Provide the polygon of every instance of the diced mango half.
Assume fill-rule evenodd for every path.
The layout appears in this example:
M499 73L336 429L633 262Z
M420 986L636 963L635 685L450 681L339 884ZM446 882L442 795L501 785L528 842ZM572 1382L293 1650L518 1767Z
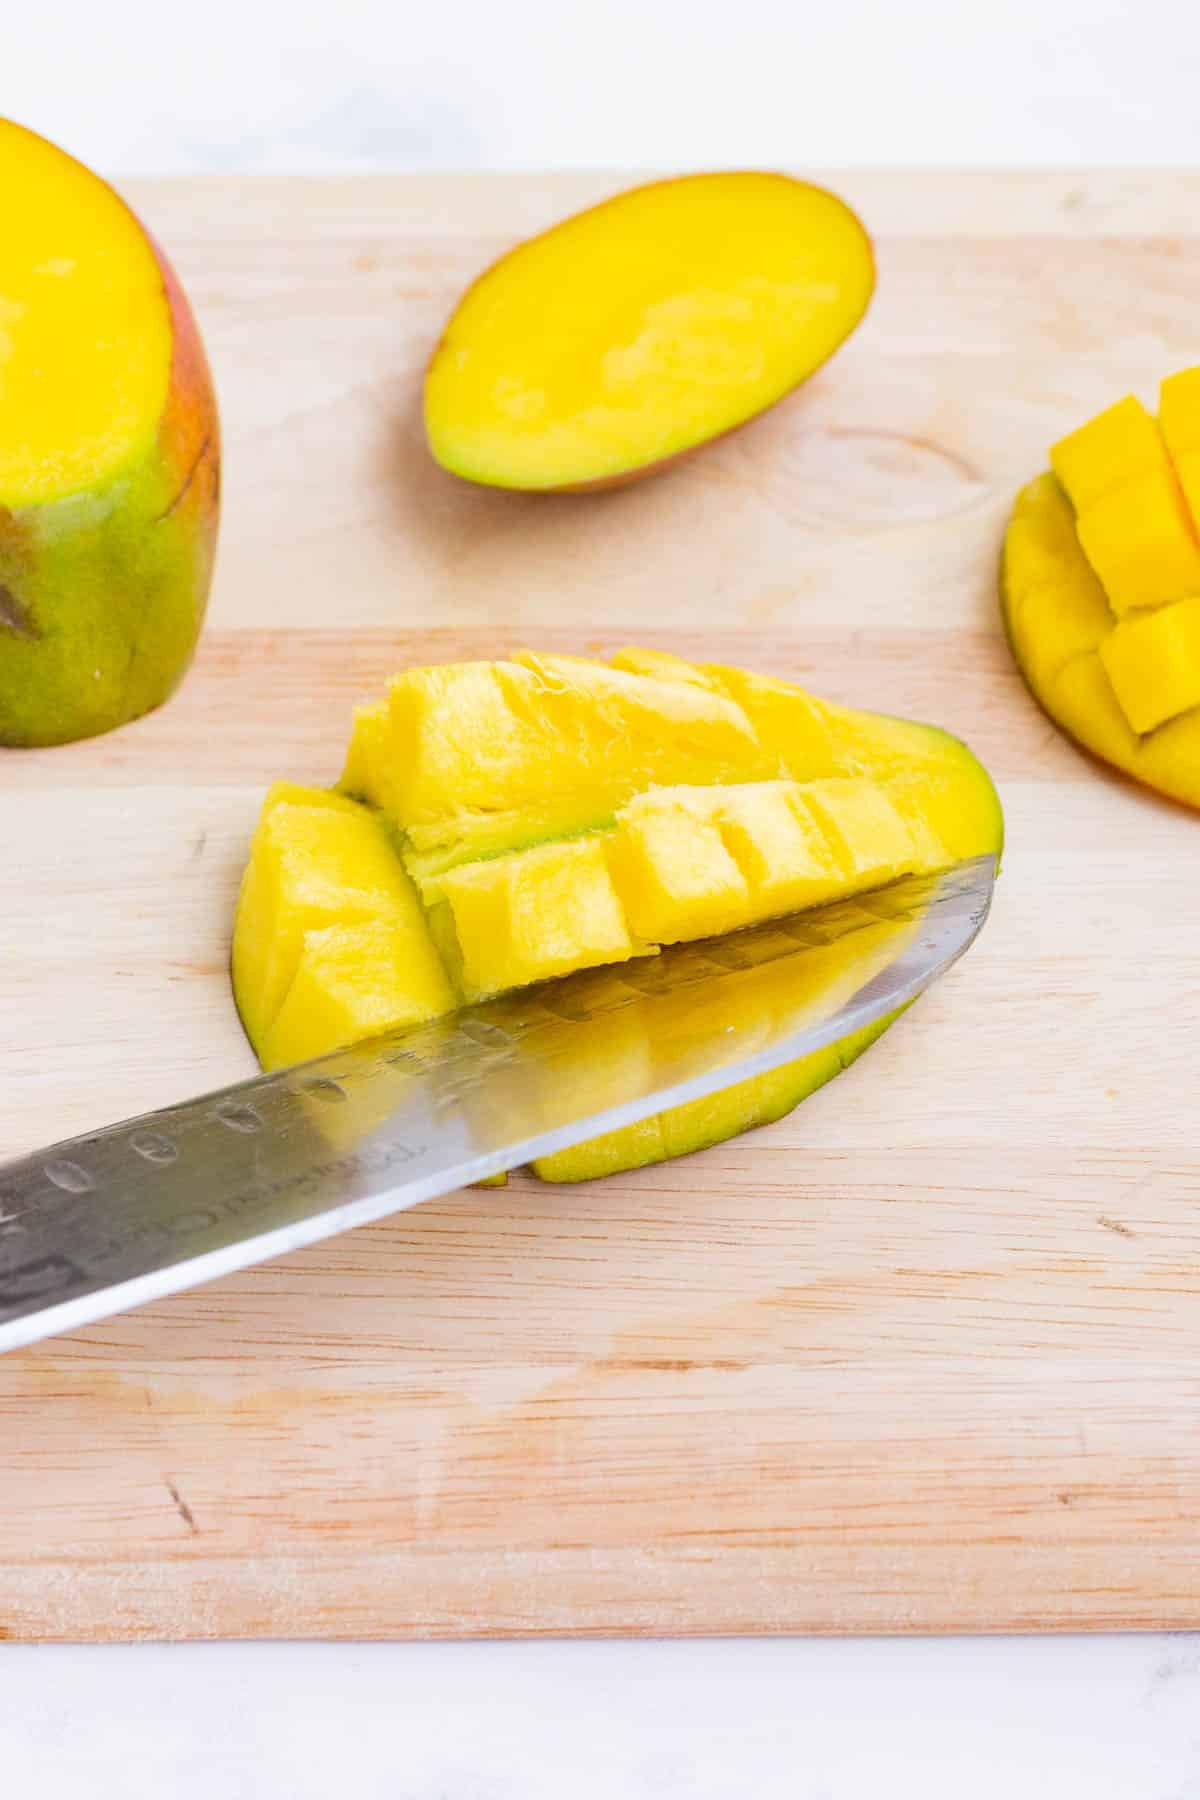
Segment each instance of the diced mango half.
M1014 653L1031 688L1051 716L1090 750L1174 798L1200 804L1200 369L1193 366L1163 379L1157 423L1132 399L1123 400L1052 448L1053 475L1040 476L1018 495L1006 535L1001 584L1003 609Z
M836 708L780 681L631 649L608 666L573 657L522 655L508 662L409 671L392 684L387 703L358 710L342 785L369 801L279 784L267 795L243 885L233 945L234 987L247 1032L266 1066L277 1067L388 1029L431 1019L460 1002L653 952L658 945L717 934L1000 846L1000 814L988 777L960 744L933 729ZM586 1147L550 1160L559 1179L655 1159L772 1116L845 1065L833 1052L802 1070L741 1085L723 1108L715 1099L630 1129L589 1158ZM615 1032L611 1070L645 1053Z
M1200 806L1200 695L1190 669L1200 669L1200 648L1194 636L1195 596L1160 610L1115 621L1070 526L1070 505L1054 477L1043 475L1027 486L1017 499L1007 533L1002 573L1002 603L1012 650L1034 694L1053 719L1086 748L1153 787L1188 804Z
M1122 710L1136 734L1144 734L1180 714L1200 706L1200 595L1146 615L1139 615L1121 622L1099 645L1100 658Z

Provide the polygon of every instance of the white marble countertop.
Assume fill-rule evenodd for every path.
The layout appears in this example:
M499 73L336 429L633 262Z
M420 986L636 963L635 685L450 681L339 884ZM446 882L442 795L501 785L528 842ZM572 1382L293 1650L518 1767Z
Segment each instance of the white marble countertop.
M0 70L0 106L113 173L566 166L665 167L780 161L790 166L1165 163L1194 161L1198 22L1175 1L981 0L851 0L817 9L786 0L589 0L572 7L531 0L408 8L387 0L208 1L201 13L131 0L63 0L8 21ZM374 1645L4 1646L0 1661L0 1764L6 1791L111 1799L357 1795L402 1800L586 1800L591 1796L851 1800L881 1793L1007 1799L1016 1791L1100 1800L1200 1800L1200 1638L1150 1635L1143 1638Z
M307 1800L596 1800L860 1800L887 1794L899 1800L1012 1800L1014 1793L1065 1800L1195 1800L1200 1794L1200 1645L1188 1637L1147 1637L939 1640L464 1643L415 1645L199 1645L110 1648L5 1646L0 1663L0 1757L6 1793L75 1800L260 1800L277 1794Z

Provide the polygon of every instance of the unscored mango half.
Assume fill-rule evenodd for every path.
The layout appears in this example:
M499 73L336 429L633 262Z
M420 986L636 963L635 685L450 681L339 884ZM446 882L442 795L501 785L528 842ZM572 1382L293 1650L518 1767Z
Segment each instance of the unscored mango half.
M547 491L618 485L647 475L772 406L824 363L861 319L874 287L871 243L853 211L827 190L779 174L733 172L682 177L629 190L523 243L489 268L462 297L434 353L425 382L425 424L430 449L441 466L471 481L504 488Z
M964 746L937 729L833 706L786 682L633 649L607 663L525 652L508 661L409 669L394 680L384 700L357 713L340 793L279 783L267 795L243 881L233 940L233 984L242 1021L264 1067L281 1067L400 1026L424 1023L461 1004L570 973L655 954L661 945L714 935L1000 849L1001 811L987 774ZM778 1117L847 1066L890 1021L871 1031L723 1092L538 1162L538 1174L571 1181L672 1157ZM634 1007L616 1017L589 1096L600 1111L615 1071L652 1066L654 1047ZM852 946L833 944L812 966L826 999L860 966L861 934ZM884 962L902 925L881 924L875 934Z
M1001 575L1002 610L1014 654L1030 688L1047 713L1076 741L1116 767L1175 799L1200 807L1200 532L1200 369L1188 369L1163 381L1157 420L1132 396L1123 398L1051 448L1052 471L1038 477L1018 494L1006 534Z

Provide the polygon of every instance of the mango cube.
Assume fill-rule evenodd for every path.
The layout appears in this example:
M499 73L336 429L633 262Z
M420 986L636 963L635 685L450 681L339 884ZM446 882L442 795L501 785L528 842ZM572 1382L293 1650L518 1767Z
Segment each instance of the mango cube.
M803 781L836 773L837 767L828 718L822 703L793 684L729 667L713 665L706 670L747 714L760 741L776 763L775 773Z
M1051 466L1078 513L1085 513L1109 492L1147 474L1168 472L1168 460L1163 439L1155 420L1134 396L1126 396L1054 444L1050 451Z
M1181 713L1200 706L1200 596L1194 596L1149 615L1129 619L1118 624L1100 646L1099 655L1122 710L1136 734L1143 735Z
M461 956L463 989L470 999L548 979L582 968L627 960L636 952L609 870L603 836L549 844L451 870L443 879L443 893L450 910Z
M1200 545L1173 472L1156 469L1107 493L1102 500L1076 518L1079 543L1103 586L1113 611L1120 617L1135 610L1169 604L1200 590Z
M914 869L916 861L911 833L900 813L882 790L867 780L833 779L802 784L796 804L803 806L825 834L842 868L841 893L847 894L882 885Z
M610 867L633 932L648 943L671 943L727 931L747 922L752 914L748 882L724 844L719 827L667 791L641 795L618 813L618 828L610 847Z
M387 773L390 762L390 720L387 702L381 701L371 705L356 707L353 714L352 731L339 788L343 793L383 808L390 797L387 788Z
M843 888L842 872L827 837L800 798L803 790L788 781L726 789L718 817L723 840L734 857L749 887L754 916L759 918L818 905L836 896Z
M393 920L373 920L355 924L336 925L306 932L289 990L263 1041L261 1061L268 1070L306 1060L394 1028L420 1023L443 1014L455 1002L445 972L431 944Z
M423 928L419 904L381 820L367 809L326 794L312 804L275 801L264 814L255 837L252 867L255 876L249 895L252 920L261 936L265 952L253 961L253 977L239 981L238 991L248 1029L262 1033L274 1020L295 974L306 932L350 921L387 918Z
M1178 479L1194 521L1200 523L1200 366L1177 372L1163 381L1160 390L1160 427Z
M1200 450L1200 366L1194 366L1177 372L1161 381L1159 402L1159 424L1165 444L1172 457L1179 451Z

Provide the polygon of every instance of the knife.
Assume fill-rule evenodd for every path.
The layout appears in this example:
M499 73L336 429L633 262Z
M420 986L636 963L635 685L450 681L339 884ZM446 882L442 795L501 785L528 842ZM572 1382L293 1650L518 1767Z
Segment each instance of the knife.
M963 955L985 922L992 898L996 858L987 856L828 906L525 990L56 1145L0 1167L0 1351L24 1346L274 1257L703 1096L819 1050L905 1006Z

